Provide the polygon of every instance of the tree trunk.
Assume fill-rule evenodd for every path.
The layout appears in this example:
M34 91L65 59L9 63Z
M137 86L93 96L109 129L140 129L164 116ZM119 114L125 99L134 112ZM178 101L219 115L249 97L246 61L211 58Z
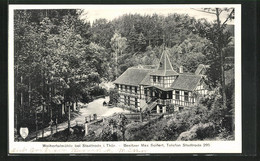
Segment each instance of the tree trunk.
M116 71L115 69L116 75L116 79L118 75L118 57L117 59L118 55L117 50L116 52Z
M28 98L28 104L30 109L31 103L31 91L32 93L31 88L31 81L29 76L29 85Z
M57 116L58 117L57 115L56 118L56 134L57 132L58 120Z
M18 119L17 114L18 116L18 104L19 106L18 99L18 91L17 93L18 87L17 88L18 81L18 65L17 67L15 81L15 100L14 105L15 109L14 107L15 117L15 127L18 132L18 123L17 125L18 120L16 119Z
M142 111L140 109L140 122L143 122Z
M70 103L69 101L68 112L68 129L70 133Z
M44 137L44 116L45 106L44 105L45 101L43 99L42 104L42 137ZM43 71L41 71L42 73L42 97L44 97L44 86L45 88L44 83L44 79L43 75L44 75Z
M73 111L76 111L76 107L77 107L75 102L73 102Z
M20 103L22 111L22 119L24 119L24 111L23 98L23 91L21 91L21 96L20 94L21 98L20 100L21 102ZM23 76L21 76L21 84L23 84Z
M38 138L38 134L37 136L38 128L37 115L37 110L35 108L35 118L36 132L36 141Z
M50 109L50 114L51 122L50 126L51 130L51 136L53 134L52 123L53 123L52 116L52 109Z
M62 103L61 108L61 117L62 115L62 118L65 113L65 103Z
M217 21L219 33L218 46L219 49L218 50L220 55L221 63L221 83L222 89L221 87L222 99L224 108L226 108L226 100L225 85L225 78L224 63L224 58L222 50L222 45L220 45L224 42L220 42L223 40L221 39L223 36L221 31L220 30L221 26L220 22L221 24L219 17L220 15L219 10L217 7L216 10Z
M50 116L50 120L52 120L52 89L50 85L49 90L49 104Z
M43 103L42 108L42 137L44 137L44 108L45 108Z
M226 93L225 93L226 91L225 88L226 90L225 85L225 77L224 64L224 60L222 59L224 59L222 54L223 54L221 50L221 72L222 86L222 94L223 104L224 108L227 108L226 103Z
M16 131L16 135L18 135L18 123L17 118L18 120L17 116L17 112L15 115L15 125Z

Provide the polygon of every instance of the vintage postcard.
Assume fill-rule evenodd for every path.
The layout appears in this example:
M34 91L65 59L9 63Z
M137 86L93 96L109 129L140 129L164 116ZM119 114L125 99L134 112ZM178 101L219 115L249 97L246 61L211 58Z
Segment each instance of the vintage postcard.
M226 153L242 153L241 106L241 79L241 5L222 4L206 5L189 5L184 5L9 5L9 52L8 56L9 100L8 112L9 116L9 154L129 154Z

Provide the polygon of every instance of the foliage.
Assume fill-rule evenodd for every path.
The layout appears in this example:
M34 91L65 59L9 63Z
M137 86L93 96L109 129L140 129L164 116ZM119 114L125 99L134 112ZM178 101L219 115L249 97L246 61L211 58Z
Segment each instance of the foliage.
M117 90L115 89L110 89L109 92L109 103L114 104L112 105L116 105L118 103L119 99L119 94Z
M223 105L221 103L221 96L212 96L214 97L209 97L202 101L202 103L190 108L186 109L181 112L175 113L173 117L167 122L163 129L164 129L162 135L165 140L174 140L178 138L181 140L203 140L203 139L216 137L226 132L230 136L233 132L232 126L233 124L232 120L229 119L233 117L226 117L228 113L226 108L223 108Z
M106 89L102 88L98 86L96 86L90 91L90 95L93 96L107 95L107 93Z
M100 139L103 141L110 141L125 140L125 136L126 126L129 122L126 117L122 114L118 114L120 115L115 115L106 120L104 124L104 128L102 128L102 132L100 134Z
M88 23L83 23L79 18L81 11L79 10L41 10L37 11L33 10L16 10L14 18L15 27L14 32L15 47L14 48L15 65L14 66L16 81L17 86L15 88L16 92L15 111L17 111L18 116L18 120L29 118L35 119L34 114L38 106L44 105L44 108L47 109L47 114L44 109L42 112L48 118L44 123L48 123L54 113L57 116L60 106L51 105L73 102L78 102L81 97L89 88L86 89L86 86L94 86L95 84L100 82L100 74L96 71L100 71L100 67L94 64L95 58L88 59L88 48L92 49L93 45L89 45L89 40L90 35L88 31L89 27L90 27ZM97 49L98 52L102 52L102 49ZM30 120L34 123L36 121Z
M204 123L206 124L198 123L200 124L195 124L195 125L191 127L191 129L180 134L178 138L176 139L179 140L189 141L194 140L202 140L206 138L211 138L215 136L214 131L214 125L211 123Z
M207 39L203 38L198 34L194 32L195 28L194 27L196 20L187 15L171 14L167 16L160 16L156 14L150 15L126 14L109 22L103 19L96 20L91 27L92 35L91 39L100 46L105 48L111 56L109 67L107 69L109 75L105 78L108 80L113 80L127 69L128 67L140 65L157 65L159 59L163 49L166 47L170 50L170 57L174 68L178 69L180 65L184 65L184 70L188 72L194 72L200 63L205 63L205 54L210 50L206 47L211 43Z
M231 54L232 56L232 51L233 45L230 45L230 44L232 40L231 33L226 30L226 25L227 27L226 21L234 19L234 8L204 8L204 9L200 11L217 16L216 17L216 19L213 23L209 23L204 19L202 19L195 23L195 30L199 35L208 39L211 43L208 45L209 51L206 55L208 61L208 65L210 65L210 68L206 71L208 78L209 81L207 82L212 88L220 87L220 92L222 95L222 101L225 108L226 108L226 94L225 85L226 87L225 80L225 71L226 69L232 67L232 65L228 64L227 66L226 57ZM220 17L222 13L223 13L226 12L228 16L226 18L223 23L222 21L221 23ZM228 50L231 50L231 53L228 52Z
M113 52L111 54L113 58L114 56L114 61L111 61L115 63L114 67L115 73L116 78L118 75L118 62L120 62L120 58L121 60L123 55L122 55L125 50L127 46L126 41L128 40L124 37L121 37L121 34L115 33L113 37L111 39L110 44Z
M99 137L102 141L118 141L118 138L116 133L112 133L112 132L109 126L107 126L103 128L101 133Z

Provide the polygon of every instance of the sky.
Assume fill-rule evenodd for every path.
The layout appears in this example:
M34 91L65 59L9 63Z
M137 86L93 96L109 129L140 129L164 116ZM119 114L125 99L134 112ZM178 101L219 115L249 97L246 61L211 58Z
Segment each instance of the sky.
M197 19L204 18L211 22L216 19L216 15L206 13L198 11L196 10L202 9L200 8L204 6L199 5L192 6L182 5L183 6L177 5L91 5L87 6L84 6L84 10L82 18L88 21L92 24L95 20L100 18L104 18L108 20L113 20L113 19L123 15L124 14L135 14L135 13L143 15L151 15L155 13L166 16L169 14L175 13L182 14L188 14L188 15ZM223 22L227 16L227 14L223 12L221 17L220 17L222 21ZM232 21L228 21L227 24L233 24L234 22Z

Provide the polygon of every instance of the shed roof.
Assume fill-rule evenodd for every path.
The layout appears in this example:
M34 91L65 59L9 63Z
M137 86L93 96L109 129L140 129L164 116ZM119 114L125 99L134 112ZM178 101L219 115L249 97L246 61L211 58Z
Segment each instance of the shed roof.
M198 75L193 75L181 74L183 75L179 75L176 80L175 80L171 86L171 88L176 89L182 90L193 91L196 87L200 80L201 80L202 76Z
M174 90L170 87L171 88L166 88L156 85L149 85L151 86L147 86L143 88L155 88L159 89L163 91L170 91Z
M209 65L199 64L199 65L196 70L195 73L197 75L201 74L201 71L204 69L209 68Z
M131 67L133 68L129 68L113 82L116 84L121 84L134 86L138 86L144 79L150 71L153 71L150 69L139 68L135 68Z

